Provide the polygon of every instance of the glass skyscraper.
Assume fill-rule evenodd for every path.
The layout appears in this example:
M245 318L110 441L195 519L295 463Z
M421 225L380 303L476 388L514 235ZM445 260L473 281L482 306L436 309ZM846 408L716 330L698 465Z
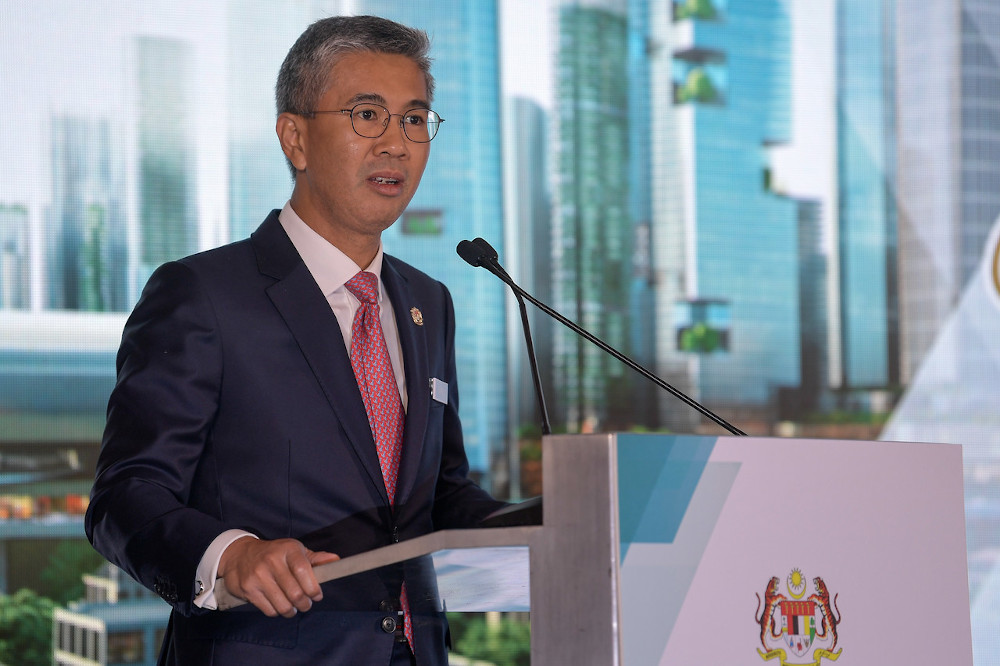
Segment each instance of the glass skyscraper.
M454 0L419 5L376 0L347 3L354 12L376 14L427 31L432 40L433 74L437 83L432 107L446 120L431 147L430 159L419 189L399 222L382 234L387 251L449 285L456 307L456 348L461 397L461 414L470 464L474 472L487 473L497 464L502 475L507 464L508 422L506 315L503 284L488 272L468 266L454 251L459 240L481 237L493 244L504 262L503 187L501 154L502 110L500 104L498 10L494 0L471 3Z
M231 0L227 19L228 45L228 93L232 103L228 106L229 218L229 237L233 240L246 238L258 227L270 210L282 207L292 193L293 181L275 132L275 110L274 87L280 65L292 44L306 27L321 14L306 4L285 4L278 13L273 6L249 0ZM267 25L269 30L261 31L259 25Z
M837 124L839 203L839 277L842 365L841 379L845 388L873 388L899 383L898 297L896 255L895 46L895 0L840 0L837 5Z
M610 0L599 2L564 2L558 8L556 177L553 228L554 293L556 309L614 347L628 353L632 234L629 157L627 2ZM561 328L555 332L554 362L560 419L572 430L605 430L628 425L631 410L630 377L622 364L570 331Z
M801 384L797 203L771 190L770 148L790 140L790 24L788 3L782 0L714 0L701 3L670 3L651 12L652 106L654 152L652 156L653 245L657 286L658 369L671 382L714 408L768 410L777 389ZM690 322L707 334L686 347L673 312L703 313L717 311L714 321ZM685 418L672 399L665 395L661 413L668 424Z
M130 306L126 293L126 277L125 226L123 196L122 160L113 150L111 120L107 117L95 119L63 116L52 118L52 203L48 210L47 261L48 308L89 311L124 311Z
M897 0L898 44L899 261L900 267L901 373L904 384L912 380L975 268L991 225L1000 213L1000 5L993 0L945 0L929 3L913 0Z
M506 236L508 252L507 269L517 282L544 303L552 304L551 213L551 198L548 185L548 113L531 99L516 97L507 101L505 133L507 164L506 194L508 203ZM512 407L511 424L515 429L539 423L540 415L519 319L512 316L509 328L511 395L517 397ZM528 312L531 331L542 383L548 400L554 400L552 370L552 335L557 322L530 306Z
M155 268L164 262L182 257L198 250L198 214L196 202L196 185L193 99L190 93L193 65L191 44L178 39L140 35L135 38L137 103L139 258L140 280L143 284Z
M0 309L27 309L30 304L30 261L31 243L28 211L26 205L0 203Z
M797 415L816 410L821 404L822 398L829 388L829 347L827 327L828 321L828 272L827 257L823 249L822 218L822 205L818 199L797 199L798 217L800 326L801 330L801 381L797 400L794 406Z
M631 258L628 268L629 300L628 331L628 345L631 358L645 367L654 369L656 340L655 297L656 280L653 271L652 240L652 199L650 189L642 179L650 172L653 127L661 121L653 118L650 103L650 60L647 52L652 43L649 12L650 0L629 0L626 41L628 77L628 102L629 134L628 173L636 177L630 179L629 208L631 227ZM633 387L628 398L633 423L648 426L660 426L657 412L658 392L648 380L627 369Z

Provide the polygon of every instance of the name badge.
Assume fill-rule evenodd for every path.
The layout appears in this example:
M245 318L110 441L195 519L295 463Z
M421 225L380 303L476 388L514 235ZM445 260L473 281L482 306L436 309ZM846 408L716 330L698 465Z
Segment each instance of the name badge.
M447 404L448 400L448 384L440 379L434 378L429 379L431 398L438 402Z

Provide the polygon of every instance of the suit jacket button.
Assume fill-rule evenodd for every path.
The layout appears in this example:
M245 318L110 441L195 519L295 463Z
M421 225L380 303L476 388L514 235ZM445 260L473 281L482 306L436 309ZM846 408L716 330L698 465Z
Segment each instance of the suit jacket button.
M395 632L397 623L395 618L387 616L382 619L381 624L381 629L386 633L390 634Z

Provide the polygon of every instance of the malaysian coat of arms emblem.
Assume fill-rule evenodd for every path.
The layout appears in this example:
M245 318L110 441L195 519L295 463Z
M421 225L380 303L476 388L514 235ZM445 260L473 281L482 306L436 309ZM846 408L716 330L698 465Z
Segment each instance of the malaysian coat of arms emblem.
M791 570L786 580L785 594L781 593L781 580L777 577L772 577L765 587L763 598L757 593L758 604L754 617L760 628L760 647L756 650L764 661L779 660L780 666L821 666L822 660L837 661L843 650L837 648L839 638L837 630L841 617L837 602L838 595L831 597L828 587L821 577L812 578L812 593L807 596L808 586L806 578L798 568Z

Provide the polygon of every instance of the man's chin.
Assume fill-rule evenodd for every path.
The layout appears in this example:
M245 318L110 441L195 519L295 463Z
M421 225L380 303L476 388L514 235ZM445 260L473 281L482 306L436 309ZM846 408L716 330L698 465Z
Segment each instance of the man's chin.
M397 222L404 214L412 197L412 194L404 198L397 198L392 200L392 206L383 207L381 211L373 209L371 218L375 226L382 225L382 230L387 229Z

